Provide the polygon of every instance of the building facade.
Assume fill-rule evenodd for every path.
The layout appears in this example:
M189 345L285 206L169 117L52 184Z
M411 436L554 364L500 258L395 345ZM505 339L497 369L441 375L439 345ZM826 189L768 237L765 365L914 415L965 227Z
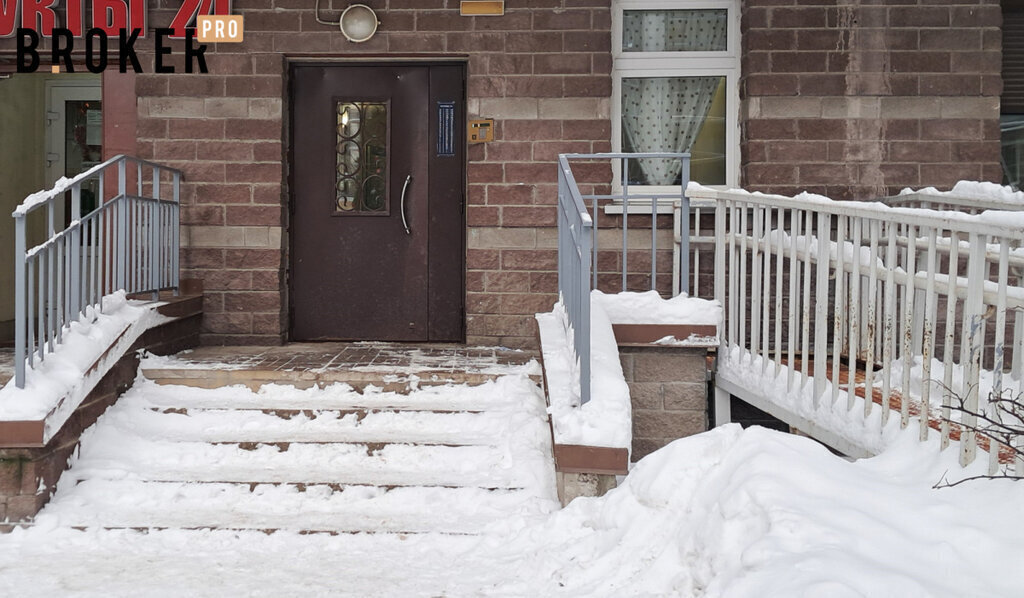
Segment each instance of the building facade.
M473 344L534 345L533 313L548 310L557 298L556 155L616 151L692 151L694 178L702 183L789 194L807 190L840 199L868 199L923 185L949 188L956 180L1003 180L1000 152L1003 9L996 1L656 0L542 0L505 3L503 16L462 16L457 0L366 0L381 22L371 40L353 44L332 24L351 2L336 0L234 0L232 11L244 17L244 42L209 45L204 53L209 73L155 73L153 32L138 43L143 73L15 75L0 82L0 169L16 174L0 185L5 211L57 176L46 168L53 102L94 101L59 91L73 82L100 94L102 124L79 106L79 133L53 134L95 153L96 127L102 127L101 155L130 154L182 169L187 179L182 195L182 276L204 280L204 342L210 344L276 344L290 340L353 339L467 342ZM608 190L622 180L606 163L578 164L574 171L585 190ZM634 185L678 185L679 172L648 162L627 173ZM150 28L171 23L180 3L149 2ZM466 143L468 136L490 121L493 140ZM2 40L6 71L13 71L13 40ZM169 62L184 71L182 42L175 42ZM0 226L4 252L11 246L8 220ZM601 223L614 226L619 216L610 208ZM0 322L12 318L5 298Z

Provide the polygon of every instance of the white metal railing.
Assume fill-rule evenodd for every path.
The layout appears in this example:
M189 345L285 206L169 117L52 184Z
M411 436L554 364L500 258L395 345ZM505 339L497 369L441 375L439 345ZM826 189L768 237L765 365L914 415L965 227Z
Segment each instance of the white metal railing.
M581 193L569 161L597 161L601 163L620 160L623 173L629 173L629 161L637 159L663 159L680 160L682 181L688 181L690 156L685 153L602 153L598 154L563 154L559 156L558 189L558 273L560 297L566 308L572 335L573 348L579 361L581 404L590 400L590 304L591 290L599 287L599 229L598 225L600 202L621 201L623 209L621 227L621 244L617 257L618 268L621 272L621 291L637 287L637 283L630 280L629 200L650 201L650 217L649 278L645 277L650 289L657 289L658 273L658 234L659 205L675 206L676 259L672 265L673 289L687 293L689 281L689 259L678 259L679 255L689 256L689 235L679 233L689 230L690 206L684 193L685 185L680 185L678 194L654 193L631 189L627 176L623 177L621 194ZM587 201L591 202L592 212L588 210Z
M858 401L858 386L864 389L864 419L878 410L883 428L891 413L897 413L904 428L916 417L921 439L928 439L930 424L938 426L943 447L958 436L961 462L966 465L974 459L978 445L976 413L999 419L1013 414L1001 413L988 396L1024 392L1024 229L1009 211L971 215L857 202L838 202L816 197L791 198L691 188L690 198L716 201L715 297L726 307L720 360L736 355L776 377L784 374L787 391L810 390L815 410L825 403L835 413L851 413ZM999 468L999 447L989 446L990 470ZM863 385L858 384L850 373L863 370ZM759 391L764 381L750 380L751 392ZM1018 459L1015 466L1019 474L1024 466ZM962 398L964 412L955 409Z
M25 385L26 367L43 360L62 340L65 327L79 318L93 318L101 308L103 296L120 289L130 293L153 293L155 299L160 290L177 290L179 283L178 271L180 171L135 158L119 155L70 179L62 179L53 189L30 195L12 214L15 221L15 385L22 389ZM80 214L84 195L93 196L96 207L85 215ZM67 225L58 230L58 217L64 213L66 204L71 207L66 216ZM28 222L36 210L44 210L45 222ZM41 241L28 248L29 237L42 228Z

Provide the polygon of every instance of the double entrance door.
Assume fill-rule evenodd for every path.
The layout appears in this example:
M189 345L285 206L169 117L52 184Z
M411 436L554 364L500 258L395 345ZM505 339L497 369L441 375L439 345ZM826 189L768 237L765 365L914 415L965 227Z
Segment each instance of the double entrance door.
M397 64L337 65L295 63L290 68L291 104L289 316L291 341L335 340L462 341L464 337L464 245L465 117L464 67L459 64Z

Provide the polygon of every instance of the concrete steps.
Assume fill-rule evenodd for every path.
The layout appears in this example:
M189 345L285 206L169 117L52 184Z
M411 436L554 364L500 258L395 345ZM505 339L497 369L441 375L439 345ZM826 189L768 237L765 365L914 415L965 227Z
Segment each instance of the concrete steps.
M443 531L447 533L475 533L504 516L522 509L530 510L531 493L523 490L491 490L469 487L390 487L363 485L330 486L326 485L262 484L254 486L226 483L147 482L110 480L87 480L80 485L79 496L91 498L88 510L80 509L73 515L60 517L63 523L76 527L183 529L279 530L339 533L371 532L384 533L421 533ZM176 506L172 511L163 507L170 502ZM140 495L148 498L142 502L135 499ZM456 510L450 505L462 505Z
M37 525L52 521L71 528L158 530L243 530L341 534L354 533L475 534L512 517L538 516L557 507L549 437L542 395L522 366L515 375L474 386L407 388L391 393L372 383L359 392L346 385L307 388L248 383L211 389L141 380L84 435L80 453L61 479L56 496L37 518Z
M527 372L536 382L540 382L540 368L536 365L524 368L534 357L533 353L503 349L434 345L419 347L389 343L302 343L276 347L205 347L170 358L146 359L141 368L144 376L158 384L212 389L240 385L256 390L268 385L286 385L301 389L320 388L336 384L345 384L356 390L372 389L403 393L423 387L456 384L479 385L513 372Z

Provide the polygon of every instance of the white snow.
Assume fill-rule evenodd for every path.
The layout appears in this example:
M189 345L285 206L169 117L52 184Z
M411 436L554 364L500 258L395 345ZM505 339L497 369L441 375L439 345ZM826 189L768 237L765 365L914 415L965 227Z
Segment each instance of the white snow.
M685 293L668 299L662 298L658 292L653 290L644 292L623 292L607 294L595 289L592 293L592 305L600 304L613 324L666 324L689 325L719 325L722 320L722 309L719 301L688 297Z
M826 380L823 397L815 397L813 380L805 380L800 371L779 364L777 372L775 362L734 346L720 353L716 378L750 389L756 389L758 395L767 397L775 405L806 423L805 432L820 431L830 434L842 450L852 446L866 454L880 454L899 433L899 416L891 414L885 425L881 424L881 406L874 406L869 416L865 417L863 399L855 396L853 408L848 409L848 390L842 387L833 403L833 387L830 380Z
M610 321L600 302L591 301L591 397L589 402L581 405L579 363L573 347L568 317L561 302L557 303L552 312L537 314L544 360L544 368L548 386L549 406L556 444L569 444L630 449L631 445L631 406L629 390L624 378L618 354L618 348Z
M287 596L564 596L568 597L689 596L742 598L771 596L886 597L1012 597L1024 587L1024 485L1007 480L977 481L946 489L932 488L944 475L953 480L982 471L958 469L955 451L938 451L937 442L919 444L913 434L902 433L883 456L850 463L808 439L757 428L744 431L730 425L670 444L639 462L620 486L601 499L580 499L550 515L518 508L514 498L503 496L492 507L504 518L477 534L317 534L201 529L133 530L72 529L53 508L33 527L0 537L0 591L9 596ZM316 524L344 517L368 521L406 505L410 512L452 507L472 520L485 514L473 506L474 492L457 495L413 493L383 497L368 489L334 493L315 488L309 497L289 488L267 488L250 495L222 487L163 486L146 507L155 512L166 501L181 501L182 512L203 511L203 501L237 500L240 517L254 508L272 509L263 515L288 521L290 514ZM117 481L83 490L84 494L116 494L125 487ZM135 509L131 494L112 498L126 509Z
M24 199L16 208L12 214L12 218L26 215L38 206L45 203L47 200L65 192L74 182L72 179L61 176L55 183L53 188L48 190L42 190L31 194ZM77 176L75 180L81 180Z
M940 191L934 187L928 187L916 190L905 188L900 191L899 195L922 194L943 197L955 197L981 199L1003 203L1013 206L1021 206L1024 202L1024 192L1015 190L1011 187L991 182L968 181L964 180L956 183L950 191L946 192Z
M944 221L940 226L949 226L947 222L980 223L988 225L992 228L992 234L1015 238L1019 236L1019 229L1024 228L1024 210L993 209L976 214L950 210L923 210L919 208L893 207L880 202L856 201L841 202L821 195L805 192L800 193L792 197L758 192L751 192L741 189L731 189L723 193L733 196L742 196L768 198L776 198L787 201L798 200L805 207L820 206L827 209L833 209L839 206L854 206L859 210L868 209L878 212L880 217L888 219L910 218L919 219L926 214L933 221L938 218ZM697 199L716 199L722 191L691 182L687 186L687 195Z
M653 344L665 346L692 347L714 347L719 345L719 339L715 336L704 336L696 334L691 334L685 339L679 339L672 335L668 335L653 342Z
M156 312L156 303L127 300L123 290L103 298L102 311L98 314L89 306L85 319L74 322L64 328L62 342L40 362L37 356L34 367L27 367L25 389L16 388L13 378L0 391L0 420L11 421L46 419L45 440L49 440L72 413L114 362L118 360L145 331L170 319Z

